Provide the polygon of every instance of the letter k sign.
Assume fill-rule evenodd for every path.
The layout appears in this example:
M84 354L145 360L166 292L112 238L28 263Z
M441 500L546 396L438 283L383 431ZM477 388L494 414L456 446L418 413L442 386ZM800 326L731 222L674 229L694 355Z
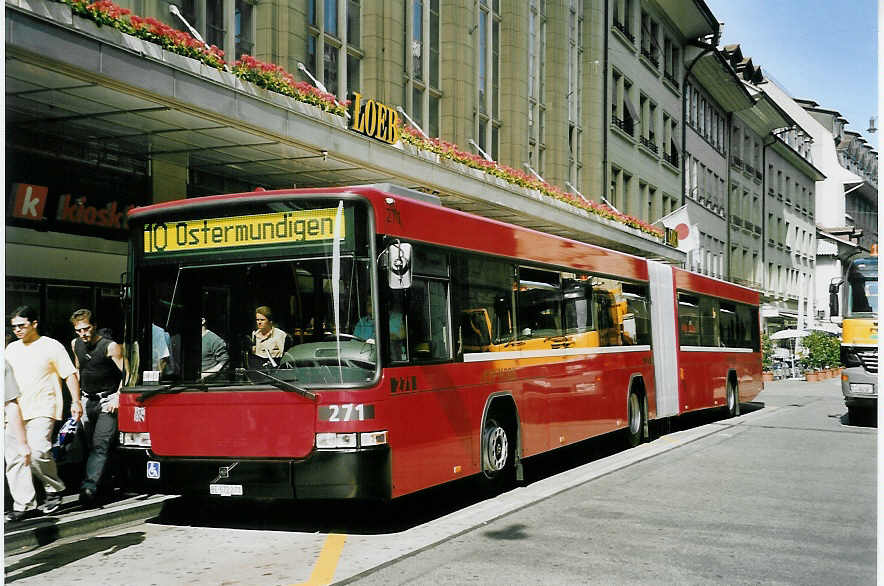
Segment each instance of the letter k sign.
M44 210L48 193L48 187L28 184L14 184L14 191L15 194L14 205L12 212L12 217L34 220L44 220Z

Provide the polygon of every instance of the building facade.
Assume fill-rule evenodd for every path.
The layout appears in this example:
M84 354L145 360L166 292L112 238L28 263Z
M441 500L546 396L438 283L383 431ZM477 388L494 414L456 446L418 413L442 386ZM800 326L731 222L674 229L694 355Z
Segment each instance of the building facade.
M718 33L718 23L705 6L698 3L691 5L633 0L611 0L605 29L606 39L608 102L605 115L609 122L605 125L601 143L590 146L590 155L604 161L602 183L607 188L602 192L610 205L623 212L653 223L682 206L683 171L685 60L686 48L704 38L714 44Z
M827 235L860 244L877 241L877 154L858 136L843 129L843 119L813 104L782 100L758 68L735 47L718 48L719 23L702 0L607 0L603 1L397 0L370 3L363 0L174 0L121 0L122 7L180 30L186 30L223 49L229 65L245 54L286 70L293 79L326 89L341 103L358 93L396 109L421 132L556 186L579 201L592 199L651 225L684 212L696 234L678 252L636 230L620 229L590 213L404 145L389 146L350 132L345 118L302 106L209 66L72 15L70 6L53 0L7 1L7 306L27 302L41 306L48 332L67 335L67 315L78 306L94 306L105 322L120 321L116 291L127 260L125 210L137 205L222 192L391 181L437 193L446 205L667 261L763 290L770 317L797 315L814 262L820 212ZM816 162L833 157L844 174L833 178Z

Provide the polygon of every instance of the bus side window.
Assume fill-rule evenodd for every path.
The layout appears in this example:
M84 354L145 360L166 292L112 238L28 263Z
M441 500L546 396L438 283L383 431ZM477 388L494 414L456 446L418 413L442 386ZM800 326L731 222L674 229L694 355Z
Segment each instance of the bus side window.
M717 309L718 302L712 298L700 296L700 345L708 347L715 347L719 346L718 318L717 317L718 307Z
M448 298L446 282L415 277L408 292L409 301L407 314L408 340L408 351L414 361L438 361L450 358L448 343L449 328L448 323Z
M678 301L679 343L682 346L699 346L699 298L693 295L679 294Z
M520 339L531 338L546 338L559 336L563 334L561 310L562 310L562 294L560 274L558 272L523 267L519 268L519 288L517 300L517 324Z
M647 345L651 344L650 319L648 304L648 295L646 287L624 283L622 287L622 294L626 301L626 313L623 319L623 345Z
M723 347L735 348L739 347L742 340L741 322L738 318L736 304L731 302L721 301L719 308L719 320L720 340Z
M513 322L512 301L514 293L514 267L509 263L474 255L458 255L453 263L452 280L453 309L457 325L454 335L456 353L460 357L465 353L486 352L508 350L507 344L513 340Z
M617 297L620 289L620 283L614 280L595 277L593 281L593 303L595 310L599 336L599 345L603 347L608 346L622 346L622 321Z

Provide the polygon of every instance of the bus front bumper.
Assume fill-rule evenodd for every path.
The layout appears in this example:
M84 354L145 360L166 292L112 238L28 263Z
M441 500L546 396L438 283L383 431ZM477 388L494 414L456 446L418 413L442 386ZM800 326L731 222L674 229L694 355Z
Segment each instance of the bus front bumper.
M850 407L872 407L876 405L877 401L877 374L868 372L862 367L850 367L843 370L841 383L842 393L845 399L845 404Z
M199 495L225 497L291 499L343 499L390 500L392 491L391 470L391 454L388 446L347 450L316 450L305 460L249 460L158 457L145 448L119 448L126 488L150 493Z

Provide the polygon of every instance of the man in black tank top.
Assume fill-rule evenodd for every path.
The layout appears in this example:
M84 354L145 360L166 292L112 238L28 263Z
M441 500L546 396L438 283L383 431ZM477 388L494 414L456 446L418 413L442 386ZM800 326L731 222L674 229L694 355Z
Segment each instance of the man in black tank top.
M117 439L117 412L124 365L121 346L112 340L97 333L97 326L89 309L80 309L73 313L70 320L77 335L70 343L75 357L75 365L78 369L82 396L86 398L84 429L89 449L84 478L80 490L80 503L87 506L93 504L111 451Z

